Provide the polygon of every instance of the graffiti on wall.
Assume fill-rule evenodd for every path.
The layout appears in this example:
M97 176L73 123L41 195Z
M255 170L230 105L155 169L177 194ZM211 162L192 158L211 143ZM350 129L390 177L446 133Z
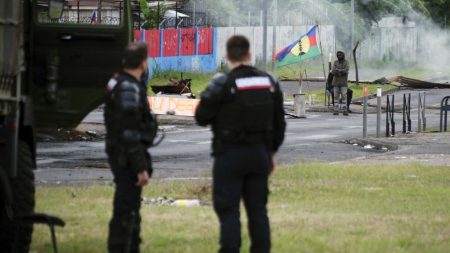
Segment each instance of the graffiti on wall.
M217 70L216 57L216 29L212 28L185 28L181 29L144 30L135 30L133 35L135 41L145 41L148 45L149 69L151 76L157 71L165 71L167 70L189 72L200 72L204 73L213 72Z

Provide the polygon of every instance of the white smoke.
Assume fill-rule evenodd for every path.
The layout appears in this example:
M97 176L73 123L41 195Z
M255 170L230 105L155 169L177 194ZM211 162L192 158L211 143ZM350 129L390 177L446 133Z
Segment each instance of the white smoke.
M416 66L421 68L434 69L448 68L450 61L450 34L429 18L424 6L417 5L417 2L408 0L356 0L356 14L354 20L354 42L361 41L362 45L358 54L362 57L362 61L370 60L389 67L398 66L409 68ZM336 49L344 50L347 54L351 54L352 19L350 3L333 3L328 0L278 0L278 25L335 25ZM247 26L251 20L251 25L260 25L258 18L262 9L263 0L194 0L196 4L204 6L209 14L222 20L220 26L227 26L231 20L231 26ZM383 4L388 7L386 12L371 16L370 9L373 4ZM272 26L274 9L273 0L267 0L269 6L268 17L268 25ZM396 17L402 21L390 27L385 21L383 26L383 18ZM379 36L382 41L369 47L368 42L375 36ZM366 17L360 12L366 7Z

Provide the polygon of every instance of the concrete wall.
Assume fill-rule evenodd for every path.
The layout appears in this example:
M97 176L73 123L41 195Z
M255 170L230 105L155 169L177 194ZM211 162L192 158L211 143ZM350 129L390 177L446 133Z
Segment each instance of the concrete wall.
M360 58L364 60L389 61L399 61L409 63L417 61L418 43L418 31L414 22L405 22L402 18L392 17L388 17L380 21L378 27L373 27L371 31L361 45L359 52Z
M224 57L226 53L225 45L228 38L236 34L245 35L250 41L253 58L253 63L262 59L263 30L261 26L255 27L219 27L214 29L213 42L213 53L209 55L180 56L168 57L149 58L150 72L170 70L178 71L210 73L214 72L220 68L221 64L226 62ZM416 62L418 49L418 31L414 23L403 23L396 19L393 19L388 22L380 22L380 27L373 27L366 39L362 42L358 52L359 59L370 61L393 61ZM307 33L311 26L306 25L304 26L281 26L277 27L276 46L276 53L303 35ZM329 53L335 54L338 48L336 48L336 37L335 26L320 26L318 40L322 45L324 61L327 61ZM267 30L267 59L269 63L272 59L272 27L269 26Z
M217 50L217 29L214 29L213 34L213 53L208 55L201 55L179 56L164 57L148 58L148 63L149 67L150 77L154 75L157 71L168 71L168 70L184 72L190 72L211 73L217 70L216 60Z
M164 71L168 70L190 72L197 72L208 73L215 72L225 61L226 47L226 41L232 36L236 34L244 35L249 39L251 46L251 52L253 56L253 63L262 59L263 38L262 40L263 31L263 27L221 27L214 29L213 42L213 54L207 55L179 56L150 58L148 59L151 75L158 71ZM300 37L308 32L311 26L281 26L276 28L276 53ZM325 59L329 52L334 54L335 50L335 35L334 26L320 26L319 42L321 39ZM273 28L269 26L267 32L268 39L267 42L267 61L270 62L273 54L272 41Z
M217 53L216 57L217 65L220 66L220 62L224 61L225 51L225 46L227 39L233 35L238 34L244 35L250 40L251 48L251 52L253 56L253 61L262 59L263 51L263 27L219 27L217 30ZM276 32L276 53L293 42L301 36L307 33L312 26L278 26ZM323 53L325 57L330 52L334 54L335 50L335 33L334 26L320 26L320 32L319 37L322 42ZM272 59L272 53L273 29L270 25L267 30L267 59L270 63Z

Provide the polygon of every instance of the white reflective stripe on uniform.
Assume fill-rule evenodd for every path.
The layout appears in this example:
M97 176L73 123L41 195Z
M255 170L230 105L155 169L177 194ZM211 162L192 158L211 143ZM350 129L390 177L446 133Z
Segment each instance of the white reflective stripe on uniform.
M112 91L117 84L117 80L115 78L111 78L108 83L107 85L107 89L109 92Z
M270 89L272 86L271 82L269 78L270 77L251 77L247 78L240 78L236 79L236 85L239 91L240 90L261 89Z

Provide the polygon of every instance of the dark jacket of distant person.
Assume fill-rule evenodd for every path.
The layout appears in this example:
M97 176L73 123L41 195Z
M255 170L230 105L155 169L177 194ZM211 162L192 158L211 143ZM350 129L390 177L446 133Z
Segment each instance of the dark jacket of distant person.
M340 52L337 52L338 59L334 62L332 69L333 78L332 85L334 87L347 87L348 80L349 66L349 62L345 59L345 55L342 51L338 51Z

